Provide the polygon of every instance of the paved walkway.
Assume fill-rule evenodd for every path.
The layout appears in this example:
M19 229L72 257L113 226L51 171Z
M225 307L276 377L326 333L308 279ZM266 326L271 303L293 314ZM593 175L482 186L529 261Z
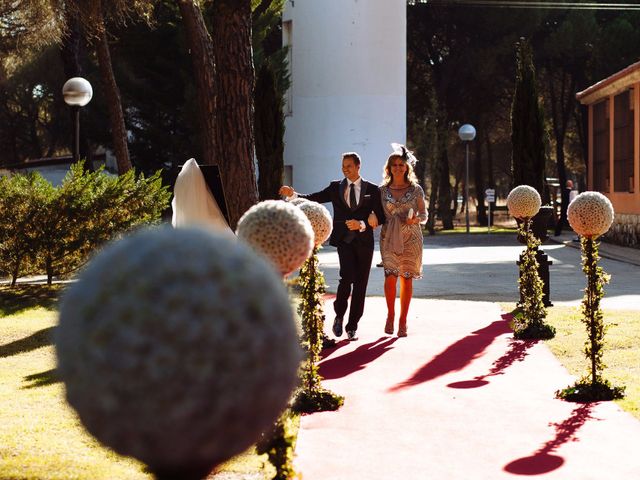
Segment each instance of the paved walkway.
M462 234L425 236L423 253L424 279L414 282L414 298L469 300L493 302L515 302L518 298L517 280L518 270L516 262L524 247L515 240L515 235L479 234L466 235ZM565 234L545 243L542 247L553 263L550 267L550 296L553 303L559 305L577 305L581 302L586 278L582 272L580 245L571 241L573 235ZM602 256L600 264L612 277L602 304L605 308L640 309L640 250L616 246L602 243L600 248ZM339 272L337 251L332 247L325 247L320 251L319 258L330 291L335 292ZM368 295L383 296L384 275L382 269L373 266L370 277ZM377 250L374 256L374 265L381 260ZM618 259L613 259L614 251Z
M574 381L543 343L514 342L505 318L494 301L514 301L517 297L515 260L522 249L510 236L446 235L425 238L425 278L417 283L409 319L409 338L401 339L383 334L386 309L382 295L382 271L376 268L372 273L369 294L357 342L340 342L320 363L325 386L346 397L345 405L338 412L324 412L302 417L296 452L296 467L305 480L341 479L499 479L526 476L547 479L597 479L640 478L640 457L636 454L640 438L640 423L611 402L580 405L554 399L554 391ZM554 262L551 273L553 303L579 303L584 285L579 250L562 243L550 243L544 247ZM601 265L614 277L607 289L608 308L640 308L639 266L604 258ZM330 248L321 253L321 264L331 291L336 291L337 259ZM331 302L326 305L331 319Z

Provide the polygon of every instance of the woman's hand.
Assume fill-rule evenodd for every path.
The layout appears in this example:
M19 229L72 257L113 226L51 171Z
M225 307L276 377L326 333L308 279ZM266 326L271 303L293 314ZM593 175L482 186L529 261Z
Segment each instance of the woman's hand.
M368 218L368 224L373 228L375 228L379 226L378 218L377 217L375 213L376 212L371 212Z
M346 220L345 223L348 229L352 231L359 231L363 229L364 229L364 223L360 223L362 222L360 220L350 219L351 220Z

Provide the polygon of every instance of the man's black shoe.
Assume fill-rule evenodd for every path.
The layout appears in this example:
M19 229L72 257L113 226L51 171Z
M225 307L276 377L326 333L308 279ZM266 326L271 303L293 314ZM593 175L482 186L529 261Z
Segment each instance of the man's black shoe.
M358 340L358 338L355 331L347 331L347 333L349 341L354 341Z
M332 330L334 334L336 337L340 337L342 335L343 329L342 322L343 324L343 319L340 317L336 317L333 324L333 328Z

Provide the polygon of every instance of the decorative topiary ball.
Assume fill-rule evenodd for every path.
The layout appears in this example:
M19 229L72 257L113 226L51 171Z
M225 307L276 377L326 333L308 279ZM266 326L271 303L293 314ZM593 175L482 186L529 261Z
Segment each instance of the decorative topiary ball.
M331 234L333 225L333 221L330 213L327 208L316 202L306 201L298 204L298 206L307 217L310 222L314 232L315 244L316 247L325 242Z
M536 215L540 209L541 205L541 199L537 190L530 186L526 185L521 185L511 190L507 198L507 206L510 214L517 219L530 218Z
M288 203L298 206L303 203L309 201L304 198L300 197L295 197L297 198L290 198L286 201L288 201Z
M304 213L297 207L287 202L279 200L266 200L251 207L240 219L237 226L237 235L255 250L268 258L282 275L287 275L301 266L311 253L313 248L314 234L311 224Z
M598 192L592 191L580 193L569 205L567 212L568 220L573 230L578 234L585 237L591 237L595 238L607 232L612 224L614 217L614 209L609 199L604 195Z
M140 231L108 246L94 258L63 297L55 337L59 375L65 383L67 399L89 432L120 454L132 456L147 464L154 473L176 473L175 478L198 478L223 461L245 450L268 428L286 406L296 381L301 354L290 302L282 280L265 261L244 245L220 234L199 229L162 229Z

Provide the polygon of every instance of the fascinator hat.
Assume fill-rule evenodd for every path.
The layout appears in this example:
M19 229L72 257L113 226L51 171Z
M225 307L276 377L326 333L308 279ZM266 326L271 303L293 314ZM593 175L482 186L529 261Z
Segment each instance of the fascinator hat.
M411 167L415 167L417 160L413 153L407 149L404 145L396 143L391 143L391 148L392 146L393 151L392 155L397 155L403 158L403 160L407 162Z

